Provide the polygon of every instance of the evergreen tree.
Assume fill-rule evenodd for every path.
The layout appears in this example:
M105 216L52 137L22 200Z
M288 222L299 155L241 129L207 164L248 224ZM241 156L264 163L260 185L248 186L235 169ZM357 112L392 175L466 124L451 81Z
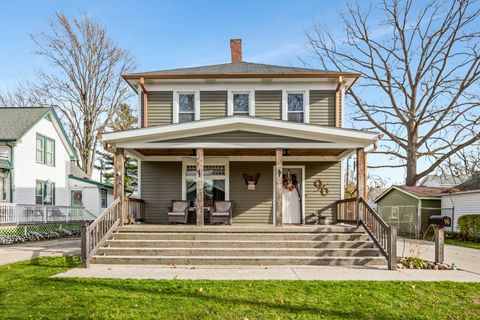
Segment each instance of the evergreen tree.
M103 151L96 151L97 156L97 163L94 167L100 171L101 183L113 184L114 176L113 172L114 164L114 152L104 145L103 147ZM121 104L119 108L116 112L112 120L107 127L113 131L121 131L135 128L137 124L137 118L133 113L131 107L127 104ZM137 183L138 164L136 160L130 156L126 155L124 164L125 168L125 187L127 191L132 192L136 189Z

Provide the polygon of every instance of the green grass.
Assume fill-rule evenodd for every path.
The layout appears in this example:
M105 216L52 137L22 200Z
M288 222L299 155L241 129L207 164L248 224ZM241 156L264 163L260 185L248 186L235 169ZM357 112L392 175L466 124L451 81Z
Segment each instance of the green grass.
M69 279L49 278L53 275L78 265L78 258L41 258L33 260L0 267L0 318L7 319L246 319L339 319L343 318L366 319L480 319L480 284L438 282L434 283L418 282L360 282L282 281L168 281L100 279Z
M476 249L480 249L480 243L476 242L465 241L452 239L445 239L445 244L460 246L470 248Z

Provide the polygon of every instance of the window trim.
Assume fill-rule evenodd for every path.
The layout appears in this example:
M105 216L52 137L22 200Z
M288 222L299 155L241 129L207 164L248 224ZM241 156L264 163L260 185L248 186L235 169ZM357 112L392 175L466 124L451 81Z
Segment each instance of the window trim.
M227 103L227 115L230 116L236 115L234 113L234 102L233 98L235 94L248 94L249 96L249 107L248 116L254 117L255 115L255 90L251 89L246 89L248 90L228 90Z
M35 157L36 163L48 165L48 166L55 167L56 163L56 146L55 139L53 139L45 135L38 133L36 133L35 148ZM52 164L48 164L47 161L47 141L51 141L52 143ZM42 150L42 161L38 161L37 157L37 153L39 150L37 144L37 139L41 139L42 143L42 147L41 152Z
M229 178L230 174L229 173L229 159L225 158L204 158L204 165L223 165L225 168L225 174L216 176L210 175L205 175L204 179L208 177L213 177L219 180L224 179L225 181L225 201L229 201L229 182L230 184ZM187 171L187 165L196 165L196 158L183 158L182 161L182 200L186 200L186 190L187 180L192 177L186 175ZM196 181L196 176L194 178Z
M399 215L399 207L397 206L393 206L395 207L391 207L391 211L390 218L393 219L398 219ZM395 216L394 214L395 211Z
M44 180L36 179L35 182L35 204L38 205L55 205L56 199L56 193L55 182L50 181L48 180ZM48 204L44 203L44 199L46 195L46 189L47 181L50 185L52 190L52 200L50 204ZM41 189L42 203L40 204L37 203L37 195L38 197L37 190L37 184L41 183Z
M101 188L100 191L100 207L103 208L107 208L108 206L108 190L103 188ZM103 206L103 192L105 195L105 206Z
M303 112L304 116L303 123L310 123L310 102L309 100L310 90L305 90L301 89L297 90L292 90L288 89L290 90L282 90L282 120L287 121L288 121L288 113L289 115L288 106L288 94L302 94L303 96L303 104L304 109Z
M79 207L84 207L84 198L83 189L82 189L75 188L70 190L70 205L73 207L79 205L74 205L73 200L73 192L81 192L81 203Z
M192 121L200 120L200 91L198 90L180 90L178 91L174 91L173 94L173 123L179 123L179 116L180 112L179 107L179 98L180 94L193 94L194 96L194 120Z

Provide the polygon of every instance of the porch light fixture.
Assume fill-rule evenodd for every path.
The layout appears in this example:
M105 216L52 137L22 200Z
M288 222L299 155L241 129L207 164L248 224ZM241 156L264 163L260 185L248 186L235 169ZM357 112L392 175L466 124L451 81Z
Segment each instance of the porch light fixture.
M284 157L290 156L289 151L288 149L284 149L283 154Z

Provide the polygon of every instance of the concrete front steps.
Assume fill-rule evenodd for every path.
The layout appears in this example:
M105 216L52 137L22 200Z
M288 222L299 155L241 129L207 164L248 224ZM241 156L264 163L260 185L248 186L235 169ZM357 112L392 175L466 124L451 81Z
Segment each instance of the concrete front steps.
M127 225L117 229L92 258L91 263L104 264L147 264L170 265L356 265L383 265L387 262L362 228L346 226L294 226L281 228L248 226L212 226L198 227L194 226L136 225Z

